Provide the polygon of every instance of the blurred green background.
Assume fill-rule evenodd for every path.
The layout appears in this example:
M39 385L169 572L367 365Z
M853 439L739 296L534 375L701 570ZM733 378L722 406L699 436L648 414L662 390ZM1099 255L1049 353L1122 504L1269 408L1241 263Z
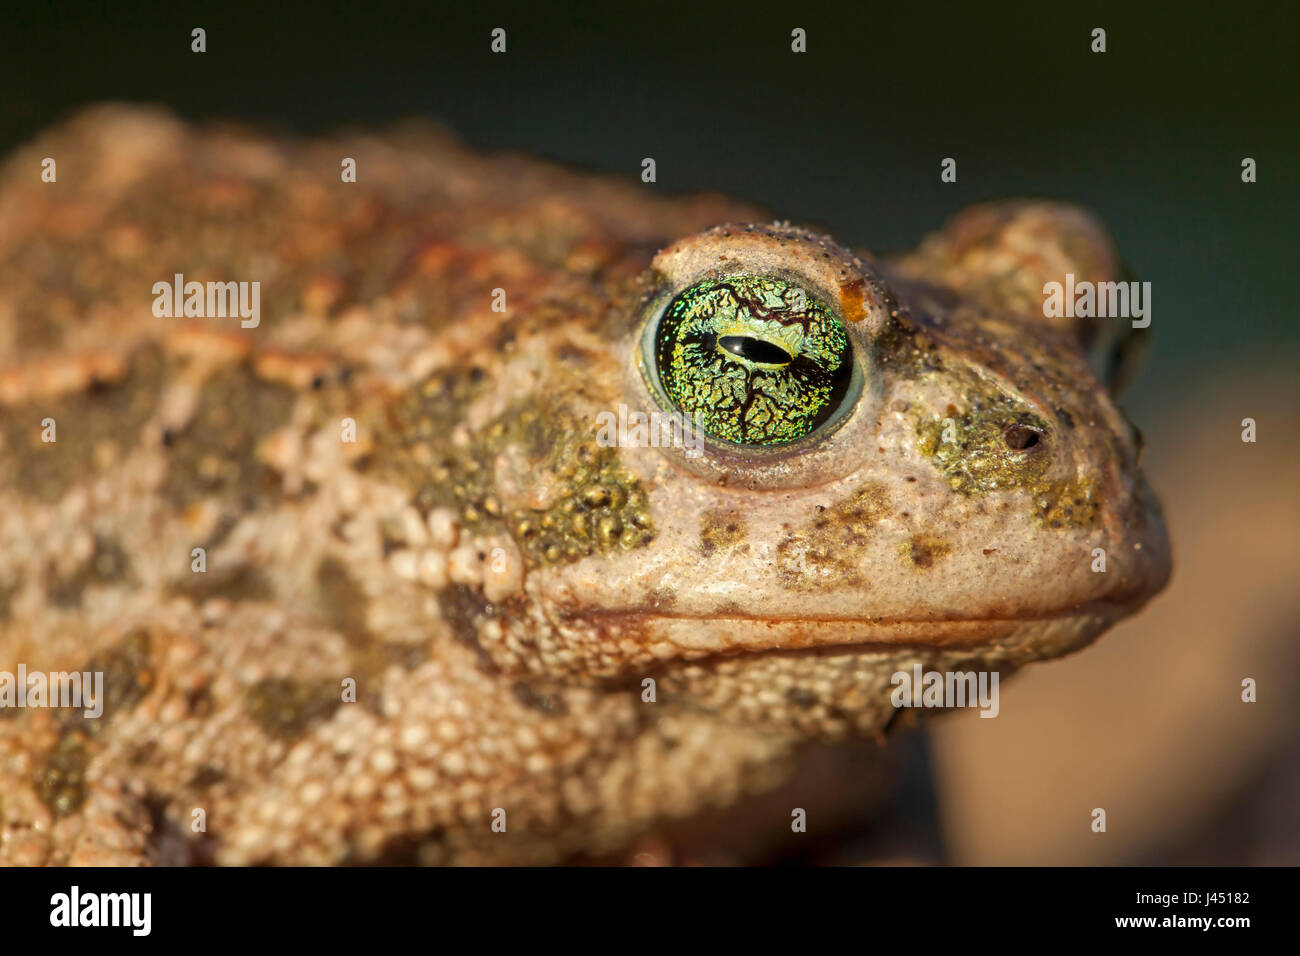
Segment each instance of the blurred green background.
M939 722L935 752L949 845L962 862L1300 862L1294 807L1300 804L1300 720L1288 702L1300 689L1297 622L1300 319L1295 300L1300 143L1295 4L837 4L792 3L426 6L369 2L338 8L317 4L243 10L29 5L0 13L0 151L6 151L84 105L108 99L165 104L186 118L242 118L302 134L421 116L441 120L478 147L519 149L571 164L636 176L643 156L657 159L658 191L718 190L768 207L775 217L822 226L848 245L884 250L908 247L963 206L985 199L1027 194L1075 201L1095 210L1109 227L1126 262L1152 286L1153 353L1125 404L1148 438L1147 469L1165 501L1175 548L1175 581L1148 612L1083 654L1032 672L1006 689L1002 720ZM1096 804L1114 807L1116 841L1097 840L1081 822ZM1260 704L1241 705L1238 681L1247 674L1261 680ZM1248 414L1259 421L1260 444L1242 445L1239 421ZM488 51L492 28L508 30L508 54ZM958 160L958 183L940 183L940 159ZM192 27L207 29L208 53L190 53ZM1241 159L1258 161L1258 183L1241 183ZM1093 27L1107 30L1107 53L1089 52ZM792 28L807 30L807 54L790 52Z

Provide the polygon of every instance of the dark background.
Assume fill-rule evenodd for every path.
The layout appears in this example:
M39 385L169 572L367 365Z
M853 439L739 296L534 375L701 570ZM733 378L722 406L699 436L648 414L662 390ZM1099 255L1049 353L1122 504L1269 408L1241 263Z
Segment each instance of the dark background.
M1205 361L1298 347L1293 291L1300 198L1300 103L1293 4L977 4L973 3L409 4L362 2L333 7L326 4L152 10L138 5L27 4L4 12L0 151L6 151L81 105L109 98L164 103L189 118L243 117L303 133L420 115L441 119L477 146L523 149L562 161L635 175L642 157L656 157L659 190L716 189L767 206L776 216L824 226L845 243L876 249L906 248L960 207L981 199L1027 194L1069 199L1093 208L1109 225L1127 262L1152 285L1155 357L1132 399L1140 406L1158 400ZM497 25L508 30L508 54L489 52L489 33ZM950 155L958 161L958 183L940 183L939 160ZM208 53L191 54L189 30L207 29ZM1258 160L1258 183L1240 182L1243 156ZM1091 29L1106 28L1108 53L1090 53ZM808 53L790 52L790 30L807 30Z
M983 199L1035 194L1090 206L1108 225L1126 262L1152 286L1152 356L1125 404L1148 438L1146 468L1165 503L1175 549L1175 580L1150 609L1083 654L1030 671L1004 689L1002 720L940 720L933 739L948 841L958 862L1300 863L1300 711L1300 597L1295 586L1300 540L1300 324L1295 295L1300 207L1296 5L1235 2L1154 4L792 3L399 5L366 2L243 9L25 4L0 12L0 154L84 105L109 99L165 104L187 118L242 118L301 134L424 116L444 122L478 147L519 149L568 163L637 177L643 156L657 159L658 191L718 190L767 207L775 217L824 227L845 244L882 250L908 247L960 208ZM1113 809L1115 839L1100 839L1079 824L1099 802ZM1260 680L1260 704L1239 702L1242 675ZM1259 419L1260 443L1240 442L1241 417ZM508 30L508 53L488 51L493 27ZM190 53L190 29L206 28L208 53ZM957 159L958 183L940 183L940 160ZM1107 29L1107 53L1090 53L1091 29ZM1241 183L1241 159L1257 159L1258 183ZM789 51L793 27L807 30L808 53Z

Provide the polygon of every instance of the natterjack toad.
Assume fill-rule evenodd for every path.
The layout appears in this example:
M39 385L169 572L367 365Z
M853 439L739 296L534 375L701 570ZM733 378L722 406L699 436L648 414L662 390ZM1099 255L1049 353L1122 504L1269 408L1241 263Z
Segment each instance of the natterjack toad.
M760 221L757 210L716 197L660 198L645 186L561 170L520 156L481 156L422 126L320 142L276 141L232 129L193 129L155 112L101 107L55 129L7 159L0 181L0 671L101 673L103 716L39 705L0 709L0 863L540 861L613 853L660 826L780 783L803 743L880 734L894 715L890 676L904 670L1008 670L1080 648L1161 588L1170 568L1160 510L1140 474L1134 433L1094 378L1083 352L1090 329L1042 314L1042 285L1067 274L1104 282L1117 272L1109 242L1087 215L1053 203L998 203L965 213L907 257L862 259L816 232Z

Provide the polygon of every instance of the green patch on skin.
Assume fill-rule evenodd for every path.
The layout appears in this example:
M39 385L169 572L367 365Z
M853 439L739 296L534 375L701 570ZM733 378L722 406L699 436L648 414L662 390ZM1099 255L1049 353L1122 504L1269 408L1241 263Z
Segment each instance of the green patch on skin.
M254 509L259 501L279 488L277 475L255 457L259 446L266 437L287 423L296 394L291 389L258 378L245 362L218 370L204 383L194 415L185 428L167 438L168 471L161 491L180 509L206 498L217 497L232 510L243 512Z
M306 681L289 678L267 678L247 689L244 701L245 711L267 735L283 740L291 740L301 737L314 725L329 718L342 702L341 683L325 681Z
M1083 529L1095 527L1099 518L1101 502L1094 497L1094 481L1085 477L1069 481L1043 482L1033 487L1035 517L1045 527L1056 529Z
M80 722L91 736L97 735L109 719L134 709L156 686L156 674L151 660L150 637L144 629L136 629L114 645L93 657L84 664L81 671L103 672L103 715L97 719L82 719L82 711L78 709L64 711L69 721Z
M900 548L906 562L920 569L930 569L936 561L950 553L951 549L947 543L939 539L921 535L915 535Z
M33 771L33 783L39 797L56 817L67 816L80 808L86 796L85 771L90 758L89 745L112 718L132 710L151 692L157 682L150 658L150 640L147 632L139 628L108 649L91 657L78 670L103 674L102 697L102 714L97 718L86 718L83 708L60 708L54 712L59 726L59 737L54 746L41 757Z
M1036 486L1051 461L1045 444L1050 440L1046 423L1013 398L989 384L973 379L962 392L968 403L962 410L950 405L942 414L919 417L914 426L920 452L931 460L955 490L964 495L981 495L993 491ZM1025 448L1013 447L1016 443L1031 440L1035 443Z
M930 459L959 494L976 497L995 491L1023 489L1031 495L1033 515L1041 526L1053 529L1084 529L1096 526L1102 503L1094 497L1093 479L1050 480L1043 477L1051 462L1050 445L1053 436L1045 421L1028 410L1023 404L992 386L973 378L963 392L969 404L961 410L950 404L943 414L918 417L915 424L919 451Z
M418 507L451 507L471 534L503 531L511 535L530 564L552 565L572 562L593 554L624 552L648 545L654 536L647 495L636 477L623 467L618 448L598 446L594 424L557 403L535 396L520 402L470 437L468 445L456 448L449 439L481 385L470 373L454 369L435 376L405 399L395 413L395 420L381 433L378 460L387 475L409 488ZM523 455L531 473L547 475L558 493L539 507L504 506L496 492L493 466L498 456L508 451Z
M32 773L32 781L39 798L57 818L68 816L80 808L86 797L85 771L88 760L84 734L78 733L64 733L51 749L42 755Z
M62 499L70 488L118 460L137 443L142 428L156 406L163 375L163 362L160 351L146 348L134 356L122 381L95 384L81 392L3 409L0 419L0 446L6 452L0 456L0 484L9 484L18 492L52 504ZM42 441L43 419L54 419L56 442Z
M744 546L744 550L748 551L746 524L733 512L719 509L706 512L701 516L700 541L699 547L702 554L707 557L720 550L727 551Z
M777 546L777 568L784 584L799 589L825 589L862 582L869 546L874 537L876 523L890 511L889 496L883 484L871 482L862 486L847 498L828 507L822 507L811 522L787 535Z
M470 471L479 464L461 466L459 461L470 452L459 448L450 452L452 432L463 419L468 407L484 391L486 376L482 369L454 367L438 371L419 387L404 394L385 419L376 422L377 450L367 461L365 467L406 488L415 505L426 512L438 507L449 507L459 511L469 503L471 489L463 485L461 471Z
M553 564L572 562L592 554L607 554L644 547L654 538L647 496L636 478L622 466L617 448L598 447L593 434L574 419L553 417L538 409L529 409L510 425L500 421L489 430L489 441L500 442L500 448L521 440L533 445L526 451L533 460L542 459L542 468L552 473L562 492L543 509L515 508L504 522L525 555L536 563ZM528 428L550 433L546 444L536 444L527 439ZM472 512L463 515L469 525ZM517 428L522 434L510 435Z
M889 331L893 361L914 377L933 375L960 376L961 392L967 403L963 409L950 404L943 412L914 408L914 425L918 450L932 462L956 492L977 497L995 491L1025 489L1033 500L1032 513L1041 526L1054 529L1084 529L1096 526L1102 503L1094 497L1094 483L1091 479L1051 480L1043 478L1051 463L1051 443L1055 436L1044 420L1015 398L971 372L951 369L939 360L927 335L917 329L909 338L903 321L896 318ZM1067 429L1073 427L1068 412L1056 410Z
M76 732L92 738L98 735L112 718L133 709L152 691L157 681L150 655L150 641L148 633L142 629L137 629L112 646L91 657L77 670L86 672L103 674L103 712L99 718L86 718L82 708L67 708L56 711L56 718L65 732Z

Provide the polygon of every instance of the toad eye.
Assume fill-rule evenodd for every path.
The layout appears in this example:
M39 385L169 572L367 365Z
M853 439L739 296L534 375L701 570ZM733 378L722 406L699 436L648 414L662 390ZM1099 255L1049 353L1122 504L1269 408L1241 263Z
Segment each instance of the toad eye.
M849 335L833 311L821 300L790 282L771 276L740 274L697 282L677 295L662 313L654 333L653 355L659 382L669 401L712 437L741 446L774 446L796 441L818 430L842 408L853 376L853 361Z

